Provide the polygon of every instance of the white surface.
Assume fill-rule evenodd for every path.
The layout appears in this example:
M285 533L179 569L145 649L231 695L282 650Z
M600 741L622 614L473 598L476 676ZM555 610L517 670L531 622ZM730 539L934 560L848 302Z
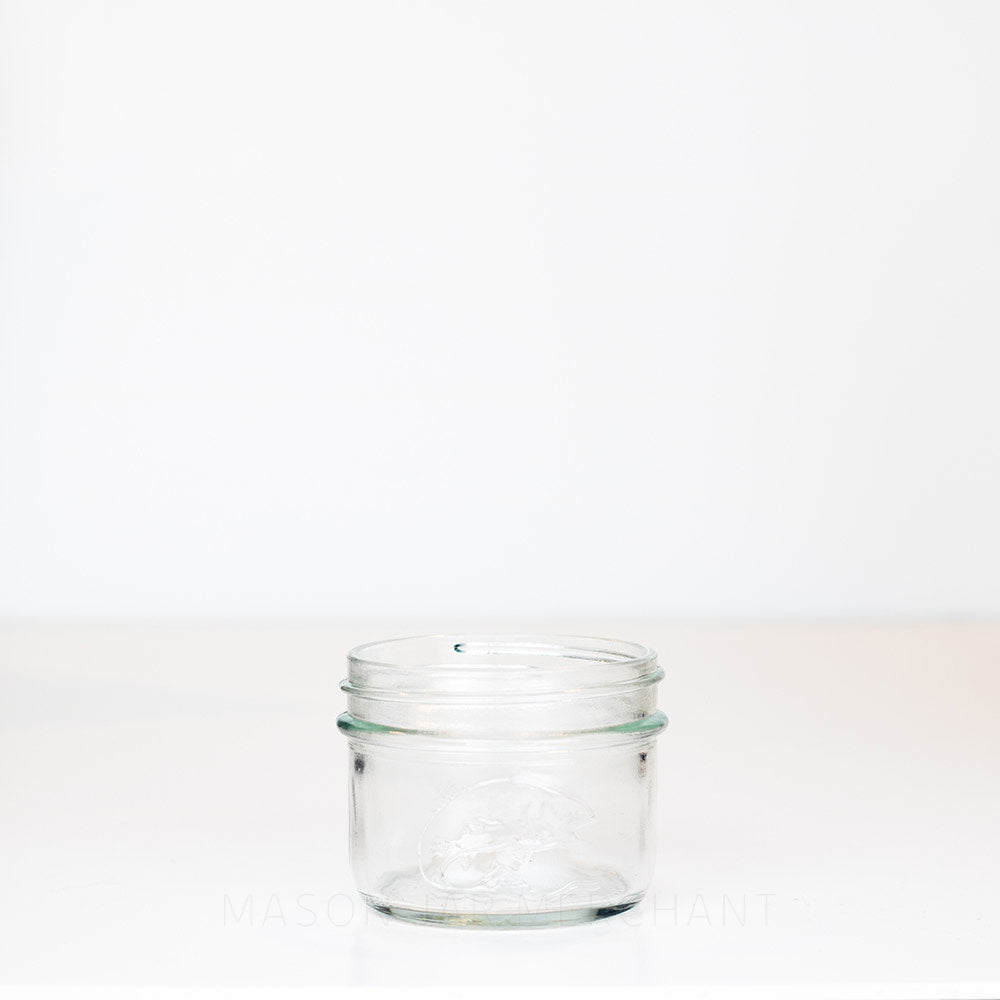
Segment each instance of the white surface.
M659 864L651 896L635 914L573 929L502 933L413 927L366 915L352 892L346 857L346 749L334 727L345 648L357 641L395 634L389 627L5 628L0 633L0 759L0 981L3 985L237 987L457 986L483 982L510 992L527 986L670 987L675 995L996 997L1000 988L1000 919L993 890L1000 881L1000 726L1000 625L896 627L681 627L577 621L541 624L642 640L658 647L667 672L660 699L672 722L661 741ZM226 895L240 907L249 893L254 919L225 920ZM721 919L726 897L747 908L746 925ZM295 905L303 893L316 921Z
M5 0L0 18L0 616L182 618L612 615L686 616L998 615L1000 364L997 219L1000 212L1000 5L995 3L563 2L133 2Z

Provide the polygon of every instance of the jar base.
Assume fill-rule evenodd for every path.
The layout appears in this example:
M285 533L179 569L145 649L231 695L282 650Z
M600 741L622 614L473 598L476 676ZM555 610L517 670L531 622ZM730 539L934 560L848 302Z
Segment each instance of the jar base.
M359 893L366 904L378 912L406 922L451 927L501 929L525 929L551 927L563 927L587 923L624 913L636 906L643 899L643 894L614 904L537 912L483 913L459 913L417 910L382 902L365 894Z

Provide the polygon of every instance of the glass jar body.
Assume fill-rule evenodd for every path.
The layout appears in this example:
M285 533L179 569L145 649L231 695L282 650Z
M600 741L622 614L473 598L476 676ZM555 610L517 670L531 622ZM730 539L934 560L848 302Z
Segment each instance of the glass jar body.
M407 920L461 926L521 927L572 924L623 912L641 899L651 880L655 847L656 737L667 721L655 707L655 683L663 676L650 649L617 641L569 637L426 637L375 644L351 652L347 690L349 710L337 722L350 741L350 864L363 899L375 909Z
M565 747L444 750L410 745L404 736L392 744L356 736L350 740L350 846L353 875L364 898L374 908L406 919L464 925L518 926L574 923L619 913L640 901L649 884L654 860L655 744L652 737L613 744L568 740Z

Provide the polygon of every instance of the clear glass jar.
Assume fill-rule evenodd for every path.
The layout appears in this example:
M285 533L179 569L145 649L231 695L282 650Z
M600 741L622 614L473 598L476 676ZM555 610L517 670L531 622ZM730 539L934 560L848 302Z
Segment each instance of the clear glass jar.
M650 882L654 858L655 738L667 721L656 708L655 684L664 676L651 649L618 640L555 636L453 635L388 640L357 647L348 654L349 675L342 685L350 710L337 719L350 744L350 847L353 873L364 900L379 911L413 921L468 926L536 926L582 922L625 911L640 901Z

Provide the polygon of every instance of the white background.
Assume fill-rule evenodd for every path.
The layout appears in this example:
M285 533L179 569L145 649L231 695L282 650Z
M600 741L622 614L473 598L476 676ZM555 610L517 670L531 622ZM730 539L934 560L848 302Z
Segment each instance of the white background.
M7 618L298 618L594 615L676 617L990 615L1000 612L998 267L1000 263L1000 6L993 3L482 3L6 2L0 8L0 612Z
M1000 4L939 2L313 2L0 0L0 997L28 990L252 989L267 995L399 987L600 990L689 997L998 997L1000 625L933 621L1000 616L1000 58ZM346 862L346 746L334 727L345 648L368 639L449 629L600 633L652 644L666 669L659 702L672 721L660 741L658 864L649 896L630 916L562 930L481 934L384 922L361 908ZM253 918L227 923L225 901L251 897ZM747 923L725 922L727 899L748 904Z

